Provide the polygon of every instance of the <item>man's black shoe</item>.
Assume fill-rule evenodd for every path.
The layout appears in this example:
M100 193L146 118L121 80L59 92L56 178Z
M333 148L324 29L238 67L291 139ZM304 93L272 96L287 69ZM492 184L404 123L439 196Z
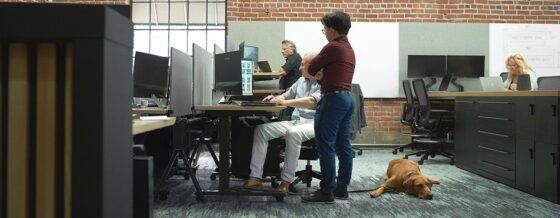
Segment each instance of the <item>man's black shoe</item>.
M347 200L349 198L347 189L345 188L337 188L339 187L335 188L334 193L333 191L334 196L336 199Z
M334 203L334 197L332 193L328 193L328 194L323 193L319 190L310 195L304 196L302 196L302 202L307 203L330 203L328 204Z

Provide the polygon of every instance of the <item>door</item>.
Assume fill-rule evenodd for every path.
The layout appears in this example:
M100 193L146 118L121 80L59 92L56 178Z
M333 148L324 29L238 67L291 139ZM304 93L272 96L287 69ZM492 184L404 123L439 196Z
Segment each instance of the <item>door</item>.
M515 115L516 113L515 120L516 126L515 130L516 139L521 139L534 140L536 110L535 101L535 97L520 97L515 99Z
M543 143L535 143L535 149L536 153L535 158L535 195L555 203L558 203L558 157L559 159L558 150L558 145Z
M455 141L456 165L460 167L465 166L472 169L476 169L477 163L477 156L476 154L478 149L476 146L476 140L473 140L474 132L477 129L476 124L477 125L475 117L476 113L474 109L474 102L472 98L457 98L455 102L455 129L454 127L455 135Z
M528 193L534 194L535 176L535 153L534 142L531 140L521 139L517 139L516 142L516 188L517 188Z
M554 144L559 144L559 131L558 127L560 119L558 114L560 109L558 107L558 97L536 97L536 128L539 130L535 132L535 140L538 142Z

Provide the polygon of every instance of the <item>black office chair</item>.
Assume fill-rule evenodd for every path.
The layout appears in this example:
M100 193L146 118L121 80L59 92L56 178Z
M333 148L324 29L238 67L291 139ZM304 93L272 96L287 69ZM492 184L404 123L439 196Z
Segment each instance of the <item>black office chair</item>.
M393 149L392 153L397 155L398 151L403 152L405 148L412 148L418 146L418 144L414 142L415 138L427 137L427 134L419 132L415 127L415 116L417 108L417 104L414 102L414 98L412 93L412 89L409 80L403 80L402 85L403 83L403 89L405 94L406 102L403 109L400 122L404 125L411 127L411 132L404 132L400 134L412 137L411 138L411 142L405 145L397 147L398 148Z
M532 90L530 75L528 74L523 74L518 76L517 86L517 90L520 91L527 91Z
M508 74L510 73L506 72L502 72L501 74L500 72L500 77L501 77L503 82L505 82L508 78Z
M426 132L428 136L414 139L414 143L428 146L427 149L405 155L403 159L408 159L408 157L413 155L422 156L418 163L420 165L431 156L432 158L439 155L449 158L451 160L450 164L454 164L454 154L446 151L445 147L449 142L446 138L446 134L450 131L452 124L448 122L442 122L442 113L450 112L446 110L436 110L432 109L428 98L428 94L423 79L417 79L413 81L413 86L418 102L418 107L415 119L415 128L422 132ZM440 117L436 118L430 117L432 113L440 113Z
M538 90L560 90L560 76L550 76L548 77L539 77L537 80L538 86Z
M294 186L301 182L305 183L309 189L310 185L311 187L311 182L313 178L321 180L323 175L318 171L312 169L311 161L319 158L317 151L315 147L315 139L310 139L310 140L303 142L301 147L299 160L306 160L307 162L305 170L297 171L295 174L297 178L293 183L292 181L292 186Z

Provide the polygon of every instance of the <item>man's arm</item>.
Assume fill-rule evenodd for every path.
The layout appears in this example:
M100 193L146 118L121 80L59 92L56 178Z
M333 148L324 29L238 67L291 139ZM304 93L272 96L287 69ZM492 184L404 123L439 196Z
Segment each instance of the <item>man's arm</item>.
M335 49L334 46L327 44L316 57L311 60L308 70L310 75L315 76L322 69L327 65L335 61L336 57L334 57L335 51L332 49Z
M271 101L271 102L275 102L278 105L283 106L287 106L301 108L311 108L316 107L316 105L317 103L315 98L310 96L306 97L304 97L296 99L292 99L286 100L277 98Z

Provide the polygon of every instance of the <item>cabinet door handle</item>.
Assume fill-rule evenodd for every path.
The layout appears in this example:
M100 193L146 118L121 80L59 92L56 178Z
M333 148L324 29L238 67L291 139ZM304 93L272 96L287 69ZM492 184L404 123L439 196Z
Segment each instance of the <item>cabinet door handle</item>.
M530 159L533 160L534 158L534 153L532 148L528 149L530 153Z
M534 104L529 104L530 108L530 115L534 115Z
M556 153L551 153L552 159L553 166L554 165L556 165Z
M555 117L556 117L557 111L556 107L557 109L557 106L556 105L552 105L552 116Z
M479 130L478 133L480 133L488 135L496 136L506 138L510 138L510 136L501 134L493 133L485 131L483 131Z

